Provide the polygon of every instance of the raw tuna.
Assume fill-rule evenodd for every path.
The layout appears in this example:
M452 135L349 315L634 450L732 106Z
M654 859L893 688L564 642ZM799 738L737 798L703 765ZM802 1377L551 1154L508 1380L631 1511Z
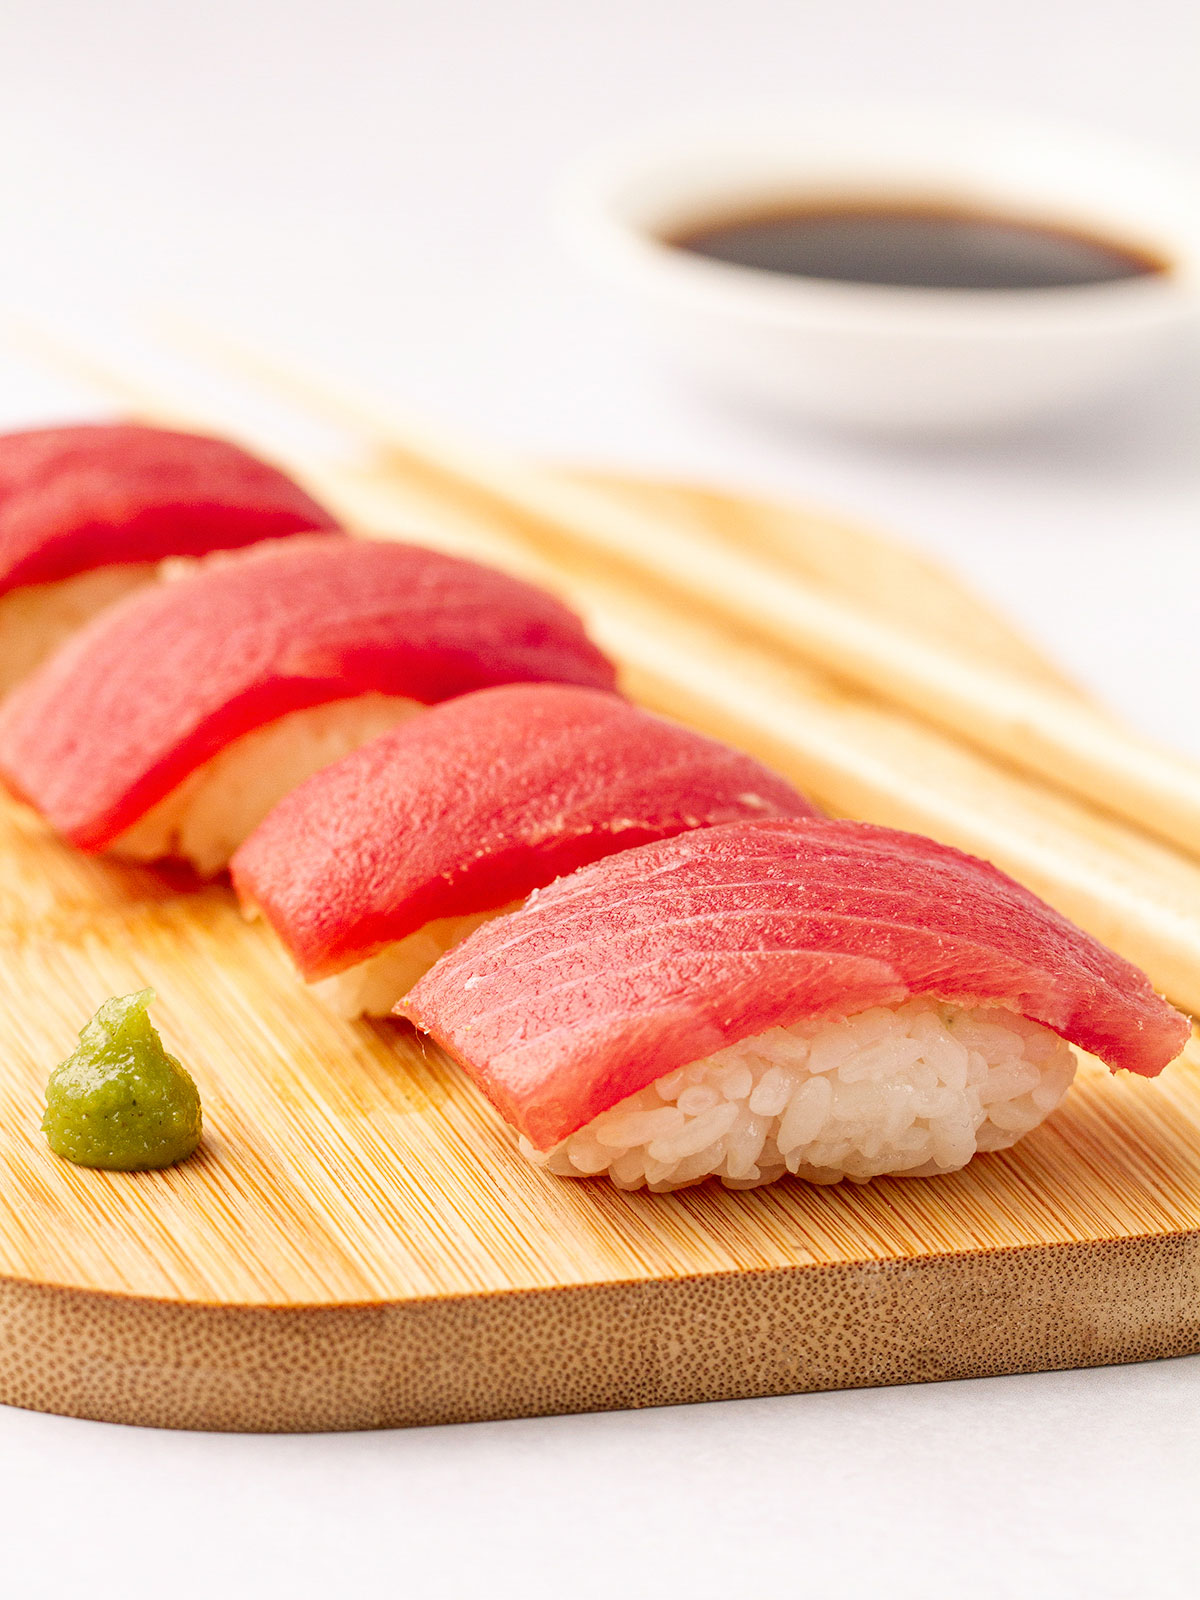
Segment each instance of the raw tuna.
M303 708L376 694L429 704L485 686L510 681L560 680L611 689L614 669L587 638L577 617L552 596L496 571L419 547L311 535L204 562L187 577L138 592L89 624L11 696L0 713L0 775L62 834L84 850L98 851L112 843L185 779L234 741Z
M135 424L58 426L0 436L0 596L23 586L51 583L104 565L153 563L169 556L196 556L301 532L335 529L335 518L281 472L224 440Z
M495 910L589 861L680 832L747 817L815 815L812 807L790 785L748 756L591 688L522 684L488 689L455 700L395 729L317 774L283 800L239 851L231 867L240 896L266 914L306 978L320 978L366 959L431 921Z
M1153 1076L1183 1050L1188 1022L1157 996L1141 973L989 864L915 835L843 820L733 822L611 856L535 894L522 909L485 926L446 956L416 987L401 1010L456 1057L509 1121L543 1151L676 1068L755 1035L817 1016L844 1016L926 995L965 1007L1000 1006L1042 1024L1116 1068Z

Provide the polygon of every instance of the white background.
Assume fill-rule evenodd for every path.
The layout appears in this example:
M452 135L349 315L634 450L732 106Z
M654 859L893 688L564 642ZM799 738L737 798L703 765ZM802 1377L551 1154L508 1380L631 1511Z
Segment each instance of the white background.
M185 311L357 376L413 412L564 459L631 464L786 492L855 513L943 554L1143 727L1200 753L1200 371L1193 352L1119 407L1020 439L916 450L840 442L730 411L663 378L621 315L559 249L550 220L554 187L596 145L668 122L838 95L921 96L1057 113L1157 144L1178 163L1200 158L1200 15L1192 0L403 0L213 0L202 6L147 0L0 0L0 315L36 317L131 363L146 363L148 318ZM266 1439L157 1434L0 1411L0 1593L24 1596L190 1594L496 1596L804 1593L1171 1596L1200 1592L1200 1362L375 1436ZM0 365L0 426L86 411L95 398L15 357Z

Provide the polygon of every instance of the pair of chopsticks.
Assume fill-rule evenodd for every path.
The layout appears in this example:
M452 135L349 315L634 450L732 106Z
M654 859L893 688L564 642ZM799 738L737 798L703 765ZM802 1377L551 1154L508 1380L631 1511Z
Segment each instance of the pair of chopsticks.
M990 616L917 559L892 549L888 579L903 591L904 605L891 604L863 578L890 547L847 528L816 529L826 568L815 576L789 549L786 536L751 543L677 507L656 511L595 483L531 469L429 433L372 400L211 335L177 334L191 353L265 386L292 407L335 423L368 448L365 467L285 462L347 520L495 561L555 588L584 612L595 636L621 663L638 699L760 754L833 811L923 831L993 860L1144 969L1179 1004L1200 1012L1200 859L1200 770L1121 727L1013 645L986 639ZM187 408L67 350L70 368L143 414L176 420ZM907 618L949 603L965 610L962 629L921 636Z

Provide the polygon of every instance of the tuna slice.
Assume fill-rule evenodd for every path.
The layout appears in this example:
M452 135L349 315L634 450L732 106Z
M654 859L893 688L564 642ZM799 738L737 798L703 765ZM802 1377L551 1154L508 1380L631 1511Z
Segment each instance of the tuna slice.
M156 562L170 555L199 555L300 532L334 529L335 518L282 473L224 440L133 424L55 427L0 436L0 595L23 585L53 582L106 564Z
M1154 1076L1183 1049L1189 1024L1155 993L1143 975L991 865L919 836L847 821L764 820L731 823L609 857L538 893L520 910L482 928L438 963L400 1009L453 1055L532 1146L544 1152L617 1104L680 1068L754 1036L819 1017L845 1017L927 996L965 1008L996 1007L1032 1020L1116 1067Z
M132 424L57 427L0 435L0 693L12 687L90 617L156 577L157 564L168 556L197 556L307 531L333 530L334 518L281 472L222 440Z
M611 689L614 669L587 638L578 619L551 595L486 567L418 547L310 535L203 562L185 577L138 592L91 622L9 698L0 714L0 775L65 837L88 852L120 845L154 808L201 803L195 786L219 771L232 801L251 783L259 787L237 843L288 788L348 749L344 729L330 728L331 701L346 710L357 744L405 712L485 686L510 681L560 680ZM164 834L129 851L145 857L172 851ZM186 851L208 871L219 864L220 851ZM287 748L289 740L313 745L311 759ZM202 800L211 809L214 798L210 782Z
M344 1011L385 1014L438 953L471 925L576 868L617 851L694 829L754 816L814 816L813 808L789 784L744 754L591 688L523 683L469 694L406 723L320 772L284 799L238 852L231 866L240 897L265 915L308 980L346 973L333 1001ZM363 965L379 957L371 990L363 989Z

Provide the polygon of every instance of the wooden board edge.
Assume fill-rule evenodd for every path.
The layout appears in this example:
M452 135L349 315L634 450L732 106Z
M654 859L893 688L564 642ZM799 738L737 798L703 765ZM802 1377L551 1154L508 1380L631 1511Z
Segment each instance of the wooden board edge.
M621 1409L1117 1364L1200 1352L1200 1231L1174 1235L948 1254L914 1260L793 1268L428 1300L377 1306L219 1307L141 1299L0 1279L0 1403L88 1419L166 1428L242 1432L320 1432L430 1425Z

